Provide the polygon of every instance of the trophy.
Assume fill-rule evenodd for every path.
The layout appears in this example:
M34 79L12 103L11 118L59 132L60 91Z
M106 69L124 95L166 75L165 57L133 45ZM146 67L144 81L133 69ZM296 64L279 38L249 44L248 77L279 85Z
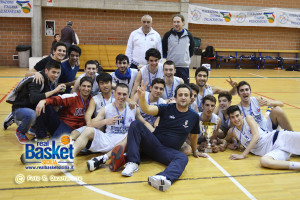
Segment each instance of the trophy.
M207 122L202 122L201 125L201 130L204 131L204 135L206 138L208 145L205 149L204 152L207 153L212 153L212 146L210 142L210 138L213 134L215 123Z

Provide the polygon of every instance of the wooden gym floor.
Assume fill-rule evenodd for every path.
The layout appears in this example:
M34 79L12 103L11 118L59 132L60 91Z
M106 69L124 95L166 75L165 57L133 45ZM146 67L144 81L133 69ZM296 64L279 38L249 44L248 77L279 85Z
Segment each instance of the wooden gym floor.
M75 163L76 170L65 174L59 171L39 170L41 171L27 170L21 163L19 158L24 151L24 146L18 143L15 134L16 125L14 124L5 131L0 130L0 199L102 199L221 199L300 199L300 173L296 171L284 170L273 170L261 168L259 164L259 157L250 155L244 160L233 161L228 159L233 151L227 150L223 153L211 154L209 159L189 157L189 162L180 180L176 181L168 191L161 192L147 185L147 177L164 170L165 166L151 160L143 159L138 171L131 177L122 177L120 172L110 172L107 166L91 173L87 171L86 161L93 156L78 156ZM287 114L295 131L300 131L300 73L283 71L246 69L239 70L231 69L224 69L218 70L212 69L208 84L230 89L225 80L230 74L235 81L246 80L252 85L252 96L260 95L272 99L278 99L284 102L284 110ZM10 91L25 74L26 69L4 67L0 67L0 119L1 123L11 110L11 105L5 102L5 97ZM81 182L52 181L48 180L54 176L61 178L74 176L82 178ZM234 96L233 104L239 103L239 96ZM16 183L15 177L19 181L25 176L25 181L21 184ZM32 181L33 177L42 178L46 181ZM292 157L291 160L300 162L300 157ZM190 74L193 78L194 71Z

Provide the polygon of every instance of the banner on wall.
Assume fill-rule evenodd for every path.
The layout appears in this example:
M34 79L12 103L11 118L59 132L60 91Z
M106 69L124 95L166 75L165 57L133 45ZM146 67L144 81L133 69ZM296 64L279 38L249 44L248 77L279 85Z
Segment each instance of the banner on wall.
M257 10L247 11L225 10L221 10L204 7L190 4L188 11L188 23L202 24L219 25L244 26L256 26L283 27L300 28L300 12L291 12L291 11L279 8L272 8Z
M0 17L32 17L33 15L33 0L0 0Z

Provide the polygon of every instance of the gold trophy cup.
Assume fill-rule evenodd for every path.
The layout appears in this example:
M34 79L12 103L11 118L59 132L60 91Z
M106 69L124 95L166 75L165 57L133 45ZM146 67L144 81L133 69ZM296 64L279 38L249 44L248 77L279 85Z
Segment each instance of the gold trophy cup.
M201 130L205 131L204 132L204 135L206 138L208 144L204 151L206 153L212 153L212 146L210 142L210 139L213 134L215 123L207 122L202 122L201 127L202 125Z

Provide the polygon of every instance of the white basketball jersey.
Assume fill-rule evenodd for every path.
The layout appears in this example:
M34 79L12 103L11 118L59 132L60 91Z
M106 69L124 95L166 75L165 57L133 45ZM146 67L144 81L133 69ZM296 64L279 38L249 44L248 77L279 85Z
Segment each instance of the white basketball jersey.
M99 91L99 86L96 80L96 77L100 74L96 73L95 76L94 80L93 81L93 85L91 93L91 96L95 96L100 90ZM80 80L81 78L86 76L86 73L83 74L79 76Z
M172 86L170 86L170 87L166 85L165 88L164 92L161 97L161 98L166 99L164 100L170 99L170 98L175 96L175 91L176 87L180 84L180 80L182 80L178 77L174 76L174 78Z
M113 98L113 94L112 93L109 99L110 100L105 100L104 97L103 97L101 92L100 91L97 95L93 96L93 98L95 102L95 109L94 114L96 117L101 108L115 101L114 96Z
M244 107L239 104L239 107L242 112L243 112L245 118L247 115L251 115L253 117L260 127L262 129L266 131L268 130L267 125L267 120L263 115L260 108L258 100L254 97L250 97L250 106L248 107Z
M163 66L160 62L158 65L158 68L155 74L150 73L150 71L148 69L148 65L143 66L140 70L142 78L142 80L144 84L147 82L147 86L146 91L150 92L150 87L152 82L155 78L159 78L163 79Z
M197 112L198 112L197 108L198 109L197 103L195 100L190 106L190 108Z
M153 126L155 121L158 118L151 115L149 115L143 112L141 108L140 110L141 114L144 119ZM145 98L148 104L148 105L153 105L164 104L167 102L164 99L160 98L159 97L158 101L154 102L150 102L150 104L149 103L149 95L150 93L146 91L145 92Z
M196 100L199 112L202 112L203 111L201 107L202 103L202 98L206 96L207 95L213 95L213 91L211 87L207 87L209 88L205 88L203 94L203 96L202 96L198 93Z
M123 111L118 111L114 103L112 103L105 106L105 119L111 118L117 115L121 115L119 120L114 124L116 125L106 125L106 134L128 134L128 130L131 123L132 122L135 120L136 112L136 106L134 109L130 109L127 103L126 104L125 109L121 110Z
M262 156L271 151L272 149L273 144L272 144L275 131L271 132L271 133L264 131L260 128L258 126L259 139L256 145L249 151L252 153L256 155ZM247 148L252 138L252 135L251 130L245 118L243 118L243 126L240 132L236 127L233 127L233 131L234 131L241 145Z
M128 95L130 96L131 91L137 75L138 74L138 70L136 69L134 69L130 68L131 72L131 77L132 78L123 80L116 77L115 72L112 72L111 74L112 78L112 82L116 84L121 83L122 83L126 84L129 88L129 93Z
M230 126L230 121L229 116L227 120L225 118L223 113L221 109L219 109L218 115L221 121L220 127L221 129L222 130L227 132L229 130Z

